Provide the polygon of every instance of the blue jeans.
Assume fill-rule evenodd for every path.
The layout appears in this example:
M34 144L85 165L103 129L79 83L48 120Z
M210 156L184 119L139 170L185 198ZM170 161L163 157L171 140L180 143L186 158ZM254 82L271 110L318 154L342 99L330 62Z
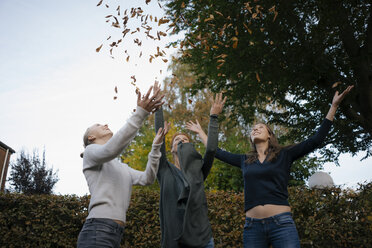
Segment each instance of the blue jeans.
M80 233L78 238L77 247L80 248L99 248L103 247L112 248L119 248L122 236L124 232L124 227L123 227L110 219L102 218L92 218L86 220Z
M214 243L213 236L208 243L204 248L214 248Z
M300 242L297 230L291 214L290 212L286 212L277 215L262 219L258 219L246 217L246 221L244 227L243 238L244 248L268 248L271 244L273 248L296 248L300 247Z

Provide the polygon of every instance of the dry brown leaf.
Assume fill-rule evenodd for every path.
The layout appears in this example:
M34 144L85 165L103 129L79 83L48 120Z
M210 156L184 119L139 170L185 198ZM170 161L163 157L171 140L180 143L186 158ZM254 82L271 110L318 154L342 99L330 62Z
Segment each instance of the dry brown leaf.
M99 6L102 4L103 0L100 0L98 4L96 5Z
M116 94L117 92L118 94L118 90L116 85L114 89Z
M193 101L190 99L188 99L189 104L192 104Z
M332 86L332 88L334 88L338 86L338 85L342 83L339 81L335 82Z
M97 49L96 47L96 52L99 52L101 49L103 45L102 43Z
M134 74L132 77L131 75L131 80L132 78L135 83L136 81L135 75Z
M113 99L116 100L117 98L117 96L114 96Z
M109 5L105 4L106 8L109 8Z
M150 1L152 0L146 0L145 2L148 6L148 3L152 2Z
M183 1L181 4L181 8L185 8L185 3Z
M161 59L166 63L169 61L166 59Z
M276 20L278 13L277 11L273 12L276 13L274 15L273 22Z
M261 80L258 73L256 73L256 78L259 83Z
M110 36L106 39L108 40L112 37Z
M161 18L160 20L159 18L158 26L162 25L163 24L167 23L171 20L169 20L165 18Z
M127 62L129 62L129 60L130 56L129 55L126 59Z

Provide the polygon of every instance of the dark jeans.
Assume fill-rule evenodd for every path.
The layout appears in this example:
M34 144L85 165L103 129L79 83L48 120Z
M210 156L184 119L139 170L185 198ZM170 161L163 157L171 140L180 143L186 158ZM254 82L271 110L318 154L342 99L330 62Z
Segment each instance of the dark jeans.
M300 243L298 233L294 222L292 216L291 212L286 212L274 216L262 219L258 219L246 217L246 221L244 227L243 238L244 248L268 248L271 243L273 248L296 248L300 247Z
M124 232L124 228L112 220L104 218L92 218L86 220L80 233L78 238L77 247L80 248L99 248L103 247L112 248L119 248L122 236Z

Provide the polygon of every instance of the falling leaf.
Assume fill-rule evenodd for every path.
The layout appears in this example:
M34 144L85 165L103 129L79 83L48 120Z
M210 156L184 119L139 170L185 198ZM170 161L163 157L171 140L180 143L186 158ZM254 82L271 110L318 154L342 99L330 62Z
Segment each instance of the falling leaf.
M342 83L339 81L335 82L332 86L332 88L334 88L338 86L338 85Z
M146 0L145 2L148 6L148 3L152 2L150 1L152 0Z
M209 21L214 20L214 16L211 14L209 18L205 19L204 22L208 22Z
M109 5L105 4L106 8L109 8Z
M136 80L135 75L134 75L130 77L132 78L131 79L135 80L133 81L136 82Z
M256 19L257 17L257 13L253 13L252 16L253 19Z
M162 74L162 70L160 70L160 74Z
M113 99L116 100L117 98L117 96L114 96Z
M141 50L139 57L143 56L142 55L142 52Z
M96 47L96 52L99 52L103 45L102 43L101 46L100 45L97 49Z
M108 40L112 37L110 36L106 39Z
M223 17L223 14L222 13L218 11L214 11L215 13Z
M165 18L161 18L160 20L159 18L158 26L162 25L163 24L167 23L171 20L169 20Z
M185 8L185 3L183 1L181 4L181 8Z
M116 85L114 91L115 89L115 93L118 93L117 87Z
M103 0L100 0L98 4L96 5L99 6L102 4Z
M277 11L273 12L276 13L274 15L273 22L276 20L278 13Z
M189 104L192 104L192 100L190 99L188 99Z
M129 55L126 59L127 62L129 62L129 60L130 56Z
M269 44L272 45L275 43L272 41L270 41Z
M258 73L256 73L256 78L259 83L261 80Z
M162 8L161 4L160 3L159 1L158 3L159 7Z
M231 39L233 42L233 46L232 46L234 49L237 48L238 42L238 38L236 37L232 37L232 39Z
M133 109L133 112L136 112L136 109Z
M112 17L112 15L109 15L104 18L107 18Z
M161 59L166 63L169 61L166 59Z

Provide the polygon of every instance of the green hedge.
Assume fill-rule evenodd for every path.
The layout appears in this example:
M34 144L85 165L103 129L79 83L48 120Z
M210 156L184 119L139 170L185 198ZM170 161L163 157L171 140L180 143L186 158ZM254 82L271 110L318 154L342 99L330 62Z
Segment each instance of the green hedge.
M304 187L290 188L290 202L303 247L372 247L372 182L365 185L361 185L357 191L343 190L337 188L322 190L310 190ZM75 247L77 238L86 216L89 197L45 195L0 194L0 247ZM122 247L160 247L160 231L158 215L158 208L159 192L142 187L134 189L131 204L127 216L127 223ZM213 231L216 247L242 247L242 234L244 221L243 194L239 193L219 191L212 191L207 194L209 209L209 216Z

